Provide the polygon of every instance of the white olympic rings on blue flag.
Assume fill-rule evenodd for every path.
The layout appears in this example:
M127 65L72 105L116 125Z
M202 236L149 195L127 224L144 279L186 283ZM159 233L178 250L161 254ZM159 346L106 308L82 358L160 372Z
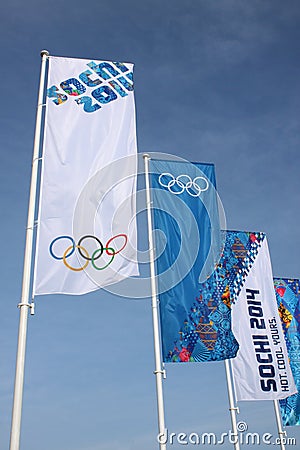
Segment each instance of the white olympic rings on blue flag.
M175 178L173 174L167 173L162 173L159 177L158 181L161 186L169 190L173 194L177 195L181 194L185 191L193 197L200 197L201 193L207 191L209 187L209 184L206 178L202 176L198 176L193 179L188 175L184 174L179 175ZM164 177L172 178L165 184L162 180L163 176ZM197 182L202 179L201 183L202 185L204 181L204 187L201 187ZM175 185L179 189L177 190L172 189ZM184 179L184 181L181 180Z

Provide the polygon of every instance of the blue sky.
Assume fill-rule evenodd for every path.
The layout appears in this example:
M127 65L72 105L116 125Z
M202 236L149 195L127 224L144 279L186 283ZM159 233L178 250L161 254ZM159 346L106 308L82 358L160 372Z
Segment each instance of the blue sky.
M300 250L299 220L300 68L300 6L298 1L259 0L137 1L78 1L12 0L1 8L0 46L1 50L1 190L2 280L0 342L1 355L0 376L0 447L8 448L10 428L16 348L19 315L16 306L20 300L28 198L41 50L45 47L52 55L135 62L135 95L137 114L138 152L153 151L171 153L192 161L213 162L216 168L218 189L226 212L228 228L263 231L267 233L275 276L299 277L298 254ZM157 429L151 311L150 301L116 298L102 290L82 297L46 296L37 299L36 315L29 320L21 450L131 450L156 448L155 439ZM223 362L167 367L168 378L164 384L167 428L175 432L227 432L230 426ZM242 402L238 419L246 421L250 431L276 433L272 403ZM300 430L293 428L287 431L300 442ZM233 447L228 444L221 447L227 450Z

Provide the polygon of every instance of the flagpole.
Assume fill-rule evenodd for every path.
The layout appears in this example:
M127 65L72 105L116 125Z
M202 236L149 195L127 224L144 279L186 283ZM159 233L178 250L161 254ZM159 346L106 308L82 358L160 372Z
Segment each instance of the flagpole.
M274 407L277 425L278 433L280 440L280 442L281 450L285 450L285 446L283 440L286 436L286 432L284 430L283 431L281 418L279 404L278 400L273 400Z
M238 409L235 405L234 397L233 392L233 385L230 365L230 361L227 359L224 360L225 366L226 376L228 393L229 405L229 411L230 411L232 427L233 435L235 437L234 442L234 449L236 450L240 450L239 439L237 425L237 416Z
M154 341L155 363L155 369L154 373L156 378L157 406L158 414L159 436L165 436L165 421L164 412L163 389L163 377L165 377L165 371L162 367L161 354L160 339L158 313L158 303L156 282L155 277L154 250L152 229L151 199L150 193L149 172L149 166L150 154L144 154L145 173L146 193L147 216L148 226L149 253L150 261L151 292L152 296L152 307L153 329ZM166 450L166 444L159 441L160 450Z
M38 98L38 103L36 117L36 124L34 140L31 180L26 234L22 289L22 293L21 302L17 305L20 309L19 332L16 365L14 393L10 442L10 450L19 450L20 442L21 421L25 364L26 342L27 332L28 312L30 308L33 315L34 311L34 304L29 302L30 297L31 275L33 247L33 242L35 218L35 210L37 189L38 173L38 166L40 147L43 102L47 57L50 55L48 51L42 49L41 54L42 59L41 64L40 80Z

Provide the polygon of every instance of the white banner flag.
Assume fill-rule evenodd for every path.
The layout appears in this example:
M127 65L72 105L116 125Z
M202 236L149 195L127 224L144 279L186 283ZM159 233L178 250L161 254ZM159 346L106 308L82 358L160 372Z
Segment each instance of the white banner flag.
M234 334L240 346L237 356L232 362L235 388L237 400L270 400L281 399L297 392L289 363L286 346L280 319L278 312L273 280L269 251L266 237L264 237L261 246L257 248L258 253L253 256L254 260L245 279L245 281L236 301L232 306L232 325Z
M49 67L40 197L33 294L63 293L68 294L83 294L117 282L127 277L139 274L136 259L136 234L135 205L137 153L134 97L133 90L133 65L125 63L53 57L49 57Z

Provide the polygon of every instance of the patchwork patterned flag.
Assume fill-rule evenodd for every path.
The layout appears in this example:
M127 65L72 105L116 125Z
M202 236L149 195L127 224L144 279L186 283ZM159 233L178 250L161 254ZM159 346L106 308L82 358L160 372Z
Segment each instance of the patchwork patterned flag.
M231 331L231 309L227 297L229 279L223 276L223 270L214 271L218 259L222 242L220 234L214 166L210 164L195 164L179 161L164 161L150 160L153 209L153 219L155 231L155 239L157 282L159 295L163 361L168 362L190 362L215 361L235 357L238 345Z
M238 270L234 267L235 279L230 291L232 304L232 330L240 346L237 356L232 362L234 381L237 400L279 400L297 392L289 363L287 351L276 300L269 252L265 233L248 233L236 232L231 235L235 245L240 247L239 251L242 255L242 263Z
M136 189L136 155L137 151L132 64L126 63L67 58L49 57L49 67L41 184L33 291L34 295L55 293L74 294L83 294L114 283L125 278L139 273L136 261L136 231L134 194Z
M300 385L300 281L297 279L274 278L274 283L279 313L285 337L291 369L293 374L296 385L298 389L298 393L290 396L280 401L280 408L283 425L288 426L300 425L300 393L299 395Z

